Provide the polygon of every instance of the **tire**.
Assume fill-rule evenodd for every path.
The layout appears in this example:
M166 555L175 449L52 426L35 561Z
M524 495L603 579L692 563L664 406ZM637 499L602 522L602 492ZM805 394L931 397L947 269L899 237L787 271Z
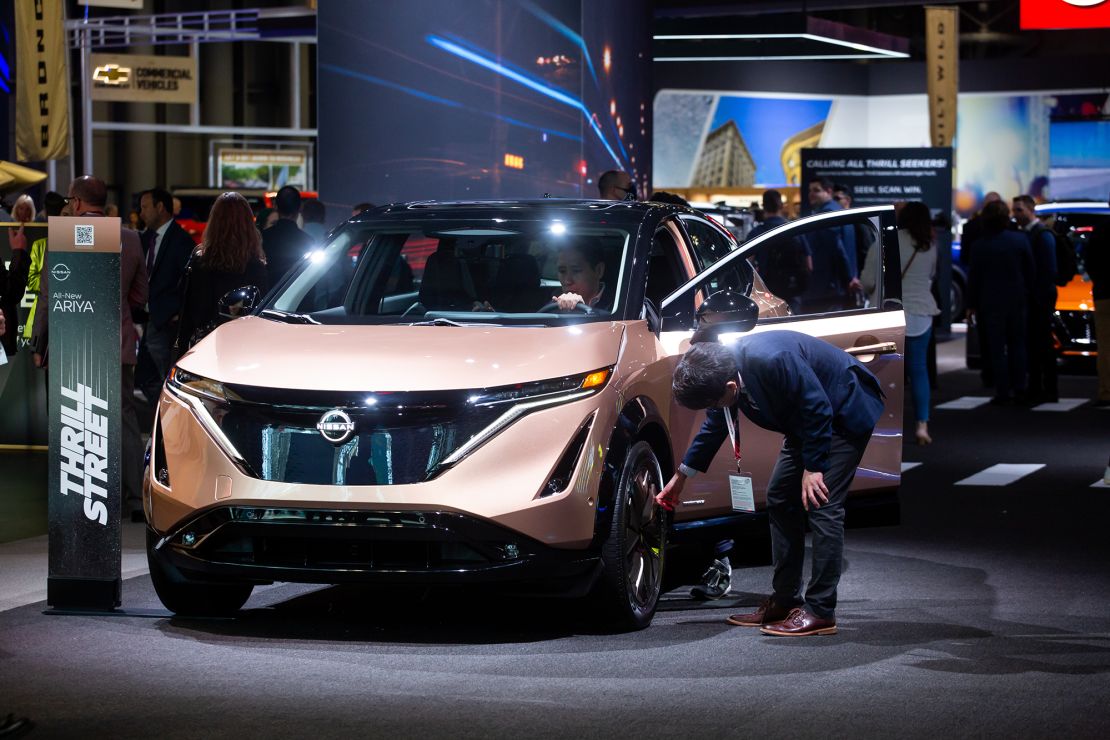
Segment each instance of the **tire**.
M253 584L245 583L214 583L190 581L171 565L165 563L154 553L152 536L148 533L147 558L151 579L159 599L168 610L182 616L226 617L236 614L252 594Z
M649 443L639 440L632 447L625 460L613 506L613 515L609 535L602 546L602 570L595 592L606 626L622 631L640 630L650 625L662 590L667 528L669 524L662 509L653 500L663 484L659 463Z
M956 322L963 321L966 310L964 299L965 292L963 282L959 280L953 275L950 288L950 309L949 316L951 322Z

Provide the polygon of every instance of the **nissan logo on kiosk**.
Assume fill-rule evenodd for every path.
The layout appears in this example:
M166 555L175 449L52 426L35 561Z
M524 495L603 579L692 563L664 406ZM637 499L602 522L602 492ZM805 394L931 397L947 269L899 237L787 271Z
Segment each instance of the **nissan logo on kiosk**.
M332 409L325 413L315 427L325 439L334 444L338 445L347 441L353 434L355 425L349 416L342 409Z

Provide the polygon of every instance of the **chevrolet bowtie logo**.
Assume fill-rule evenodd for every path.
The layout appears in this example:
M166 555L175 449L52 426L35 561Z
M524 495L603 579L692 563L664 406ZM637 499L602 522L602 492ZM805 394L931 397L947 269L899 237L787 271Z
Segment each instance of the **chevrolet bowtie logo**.
M94 68L93 80L108 85L121 85L129 81L131 70L129 67L122 67L117 64L108 64Z

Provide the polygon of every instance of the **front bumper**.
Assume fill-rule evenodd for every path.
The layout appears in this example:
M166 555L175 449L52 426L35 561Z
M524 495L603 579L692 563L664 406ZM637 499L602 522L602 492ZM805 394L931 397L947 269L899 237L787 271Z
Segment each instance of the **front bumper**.
M458 583L519 581L551 581L554 588L560 579L580 582L595 573L600 559L596 552L553 549L498 525L452 512L412 510L378 511L343 509L285 509L227 504L200 512L164 536L150 530L151 554L192 580L282 581L316 583L363 582L394 583Z
M548 547L581 553L593 540L596 511L595 497L602 470L600 460L612 423L609 416L611 388L598 395L546 409L522 417L455 466L425 482L401 485L308 484L258 479L225 453L198 416L196 410L168 392L162 392L152 437L151 462L144 483L147 520L160 538L176 531L204 511L230 506L321 511L340 510L366 514L386 512L447 512L503 528L523 540L532 540ZM595 417L577 463L564 488L553 493L547 486L570 443L589 420Z
M1096 357L1098 348L1095 337L1094 316L1094 311L1057 310L1053 317L1052 327L1055 347L1058 353L1063 356L1080 357Z

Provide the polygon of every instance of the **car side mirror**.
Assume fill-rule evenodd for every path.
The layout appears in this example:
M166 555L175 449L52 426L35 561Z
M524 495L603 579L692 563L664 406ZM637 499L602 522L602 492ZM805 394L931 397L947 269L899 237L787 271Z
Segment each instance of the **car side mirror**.
M749 296L730 290L721 290L708 297L698 308L696 313L699 327L712 326L714 334L740 332L749 332L756 324L759 317L759 307Z
M258 302L261 292L256 286L248 285L230 291L218 300L218 316L224 320L229 320L250 314Z

